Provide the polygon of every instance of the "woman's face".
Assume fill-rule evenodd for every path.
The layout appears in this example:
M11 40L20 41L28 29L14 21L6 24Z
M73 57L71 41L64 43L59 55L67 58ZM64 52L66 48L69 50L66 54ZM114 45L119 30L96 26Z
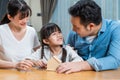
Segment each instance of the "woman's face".
M22 19L20 19L20 15L19 12L16 16L12 17L9 15L8 16L8 17L10 21L13 25L14 26L20 28L25 28L29 19L29 17L26 17Z

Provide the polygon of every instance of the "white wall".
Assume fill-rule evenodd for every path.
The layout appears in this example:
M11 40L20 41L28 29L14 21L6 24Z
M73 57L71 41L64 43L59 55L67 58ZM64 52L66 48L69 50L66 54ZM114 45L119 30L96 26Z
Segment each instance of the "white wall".
M32 10L32 15L29 22L30 22L30 26L31 24L36 30L38 32L42 26L42 21L41 16L37 16L38 13L42 13L41 12L40 0L25 0L31 8Z

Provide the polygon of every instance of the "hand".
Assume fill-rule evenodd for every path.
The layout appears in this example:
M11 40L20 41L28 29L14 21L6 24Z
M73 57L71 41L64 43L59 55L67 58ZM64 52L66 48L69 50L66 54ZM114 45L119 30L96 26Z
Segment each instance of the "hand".
M57 68L57 72L60 73L64 73L69 74L69 73L81 71L86 70L94 70L89 64L87 61L81 61L77 62L71 62L63 63Z
M73 72L77 72L82 70L81 67L81 66L80 62L69 62L65 63L62 63L57 69L57 73L63 73L68 74Z
M17 63L16 62L15 68L19 70L25 70L23 71L30 70L33 65L34 65L32 61L30 60L25 60L21 61Z
M47 68L47 64L45 63L41 60L36 60L38 61L34 61L34 63L35 65L40 67L43 68Z

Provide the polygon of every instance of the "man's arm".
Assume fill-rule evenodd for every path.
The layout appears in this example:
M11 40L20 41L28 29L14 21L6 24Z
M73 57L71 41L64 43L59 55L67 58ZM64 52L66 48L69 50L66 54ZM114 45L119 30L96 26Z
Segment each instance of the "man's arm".
M93 70L93 68L89 65L87 61L82 61L78 62L72 62L62 63L57 69L58 74L59 73L63 73L67 74L80 71L87 70Z

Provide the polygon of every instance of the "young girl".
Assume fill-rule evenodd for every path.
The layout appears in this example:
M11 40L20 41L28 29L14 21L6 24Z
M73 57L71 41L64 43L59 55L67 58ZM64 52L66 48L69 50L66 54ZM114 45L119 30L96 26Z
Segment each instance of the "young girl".
M34 60L36 65L42 67L46 67L47 62L52 56L56 56L57 57L63 62L69 62L82 61L83 59L79 56L77 54L71 47L67 45L63 45L63 38L60 28L58 27L59 26L53 23L49 23L45 25L44 25L41 30L40 33L41 42L41 46L40 49L39 49L29 57L26 58L33 60Z

